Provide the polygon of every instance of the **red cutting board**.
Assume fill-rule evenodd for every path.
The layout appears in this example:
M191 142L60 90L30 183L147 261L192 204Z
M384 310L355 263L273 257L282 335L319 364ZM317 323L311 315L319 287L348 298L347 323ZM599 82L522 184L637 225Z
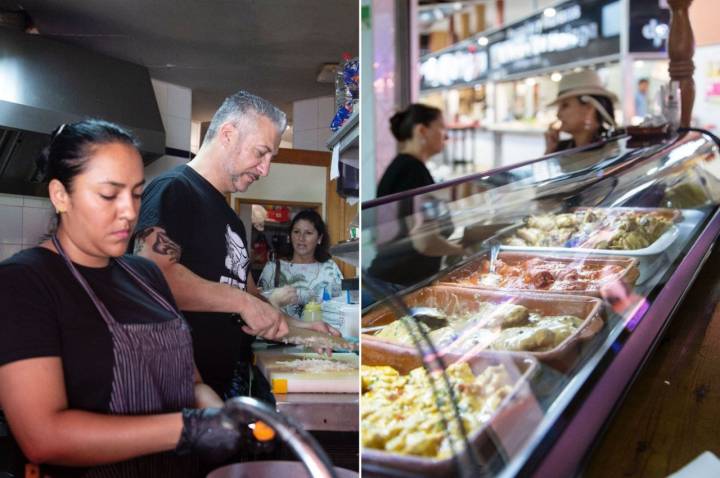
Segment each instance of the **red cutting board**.
M255 351L255 357L257 366L272 385L273 393L359 393L359 366L358 356L353 353L334 353L329 359L316 353L280 353L269 351ZM283 362L289 362L304 359L326 359L350 364L354 367L350 370L316 372L300 370Z

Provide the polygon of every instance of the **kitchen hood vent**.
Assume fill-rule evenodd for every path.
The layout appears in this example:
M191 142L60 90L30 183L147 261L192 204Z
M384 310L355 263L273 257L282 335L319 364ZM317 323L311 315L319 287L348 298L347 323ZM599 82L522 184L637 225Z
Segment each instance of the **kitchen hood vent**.
M35 35L28 34L8 28L0 28L0 193L36 195L47 195L45 188L37 183L35 159L49 140L49 135L58 125L88 118L101 118L121 125L134 133L140 141L144 161L147 165L165 153L165 133L147 68Z

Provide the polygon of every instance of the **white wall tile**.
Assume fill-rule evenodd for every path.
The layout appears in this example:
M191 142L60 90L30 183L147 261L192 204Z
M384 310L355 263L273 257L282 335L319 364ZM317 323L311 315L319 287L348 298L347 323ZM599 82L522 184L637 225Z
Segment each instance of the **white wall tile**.
M22 244L22 207L16 206L0 206L0 243L9 244Z
M0 262L10 257L18 252L24 248L18 244L4 244L0 243Z
M53 207L51 202L49 198L23 196L23 206L31 208L37 208L52 209Z
M299 131L295 128L293 135L293 149L302 149L317 150L317 129L303 131Z
M190 137L191 121L188 119L167 115L162 117L166 135L166 146L172 148L180 149L186 151L190 151Z
M161 116L167 114L167 91L168 83L155 79L151 79L152 84L155 94L156 99Z
M190 145L191 143L190 151L196 154L199 150L201 145L200 143L201 127L201 122L195 122L191 121L191 130L190 139L191 137Z
M327 142L332 135L332 131L328 128L322 128L318 130L318 138L317 142L318 150L323 151L330 151L327 147Z
M325 128L329 130L330 124L335 114L335 102L334 97L330 96L318 98L318 128Z
M23 197L18 195L0 194L0 205L13 206L22 206L23 202Z
M191 119L191 111L192 97L190 88L183 87L168 83L167 86L167 107L166 114L170 116L180 117L186 119Z
M54 210L38 208L26 207L23 209L22 232L22 244L29 245L36 245L47 232L50 224L51 219L54 214Z
M311 99L301 100L293 103L293 124L294 132L312 130L318 129L318 102L316 97Z

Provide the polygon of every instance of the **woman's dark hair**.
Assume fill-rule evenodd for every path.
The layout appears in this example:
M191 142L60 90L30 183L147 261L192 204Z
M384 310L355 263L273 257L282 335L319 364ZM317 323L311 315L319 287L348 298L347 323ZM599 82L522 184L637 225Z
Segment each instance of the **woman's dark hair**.
M292 231L298 221L303 220L310 222L322 238L320 244L315 248L314 255L315 260L319 262L325 262L331 258L329 251L330 238L329 237L326 226L320 215L314 210L307 209L299 212L293 218L289 227L289 234L292 235ZM291 239L289 249L288 259L292 259L294 254L294 250Z
M101 145L120 143L139 148L139 142L132 134L115 124L100 119L88 119L79 122L61 125L52 133L49 145L42 151L36 162L39 174L43 182L48 183L53 179L60 181L68 192L72 191L73 182L75 177L83 172L95 148ZM61 217L56 215L58 225Z
M88 119L79 122L61 125L52 133L49 145L42 152L37 161L38 170L43 176L43 181L49 183L53 178L58 180L71 192L74 177L83 172L92 153L97 146L115 143L122 143L138 148L140 144L133 135L116 124L97 119Z
M396 113L390 119L391 131L394 137L399 141L405 141L412 138L414 128L417 124L421 124L428 126L442 115L441 109L417 103L414 103L404 110Z

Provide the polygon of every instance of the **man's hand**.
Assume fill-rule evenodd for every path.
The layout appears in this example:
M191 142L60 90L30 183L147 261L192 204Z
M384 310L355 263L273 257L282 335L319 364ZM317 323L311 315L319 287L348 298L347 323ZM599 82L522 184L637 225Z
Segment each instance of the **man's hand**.
M318 332L327 334L338 337L342 337L340 331L321 320L310 322L303 321L295 319L292 319L292 325L296 327L310 329ZM315 352L322 355L332 356L332 348L327 348L319 347L314 349Z
M268 297L270 303L279 308L291 304L297 304L299 299L298 296L297 291L294 287L290 286L284 286L273 289Z
M245 297L245 303L240 313L245 324L242 328L247 334L259 336L271 340L277 340L287 335L288 331L287 316L271 305L251 295L247 294Z

